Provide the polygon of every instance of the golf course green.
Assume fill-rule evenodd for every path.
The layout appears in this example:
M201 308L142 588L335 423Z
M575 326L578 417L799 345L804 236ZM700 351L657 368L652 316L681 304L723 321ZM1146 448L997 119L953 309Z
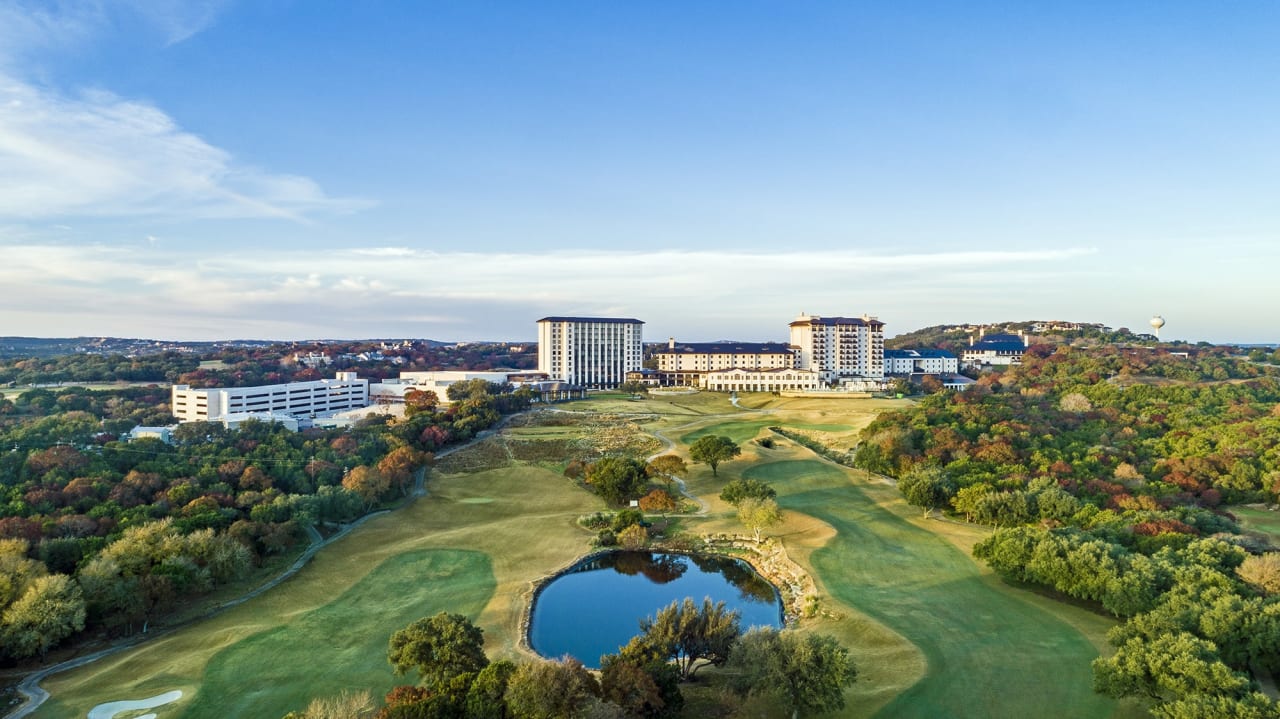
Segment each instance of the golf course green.
M859 668L859 681L848 689L842 717L1124 717L1141 715L1141 707L1092 693L1089 661L1103 651L1110 618L1003 583L969 556L968 548L989 530L961 523L920 517L887 481L819 459L810 450L768 431L769 426L851 437L879 413L905 404L894 400L823 400L745 396L737 408L724 395L706 394L636 400L607 397L557 406L554 429L530 425L512 431L512 441L559 443L546 448L586 446L598 433L600 413L644 417L643 428L688 460L687 444L706 434L726 434L742 445L742 456L721 464L715 477L707 465L691 464L685 483L707 508L675 519L680 530L692 533L744 533L733 509L717 497L725 483L739 477L763 480L776 489L785 518L769 532L815 580L819 595L816 613L801 620L797 629L831 634L849 648ZM182 699L153 710L158 718L248 716L274 718L345 689L369 689L378 697L397 682L385 658L388 636L416 618L446 610L471 616L484 631L489 656L526 660L534 656L523 642L522 621L536 583L589 551L592 534L578 526L577 517L603 509L602 501L565 477L553 462L516 460L500 436L475 449L486 454L483 471L431 472L426 496L372 520L321 550L295 577L237 607L85 666L53 675L42 684L52 695L35 717L82 717L97 704L182 690ZM687 718L717 706L718 675L713 671L687 689ZM725 717L775 717L775 707L742 705ZM772 448L750 440L773 436Z

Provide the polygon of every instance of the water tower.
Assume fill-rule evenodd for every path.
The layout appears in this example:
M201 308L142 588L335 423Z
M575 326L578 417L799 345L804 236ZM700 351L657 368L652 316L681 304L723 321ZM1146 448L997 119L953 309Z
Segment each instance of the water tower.
M1156 339L1159 340L1159 333L1161 328L1165 325L1165 321L1163 317L1159 315L1154 315L1150 321L1151 326L1155 332Z

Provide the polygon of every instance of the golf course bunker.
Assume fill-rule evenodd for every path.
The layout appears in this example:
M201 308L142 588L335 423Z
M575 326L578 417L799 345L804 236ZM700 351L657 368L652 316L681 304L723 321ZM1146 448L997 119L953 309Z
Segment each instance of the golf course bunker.
M543 657L556 658L569 654L591 668L599 667L601 655L615 653L640 631L638 622L676 601L691 598L700 606L706 596L714 602L724 601L728 609L739 611L743 631L753 626L782 627L782 604L776 589L745 563L733 558L650 552L619 551L590 556L544 584L534 598L529 629L529 645Z
M494 498L490 497L472 497L458 500L460 503L469 504L485 504L494 502Z
M89 711L87 715L88 719L111 719L124 712L150 709L174 702L181 698L184 693L180 690L174 690L145 699L137 700L123 700L99 704ZM142 716L137 719L154 719L157 715L153 713Z

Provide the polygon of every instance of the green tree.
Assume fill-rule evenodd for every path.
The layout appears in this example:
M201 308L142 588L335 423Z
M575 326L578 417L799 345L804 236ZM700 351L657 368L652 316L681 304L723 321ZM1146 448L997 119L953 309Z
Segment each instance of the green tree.
M603 696L610 701L618 705L634 716L652 716L664 706L658 686L648 674L637 664L614 655L602 656L601 685Z
M455 677L483 670L489 664L483 650L483 631L463 615L445 612L441 612L431 617L420 619L391 635L388 652L388 659L398 675L414 670L418 672L425 687L441 687Z
M606 457L590 465L586 473L586 480L596 493L612 505L619 505L643 495L647 485L644 464L637 460L625 457Z
M761 480L740 478L732 480L724 486L719 496L721 500L729 504L736 506L745 499L774 499L777 495L776 490Z
M470 686L466 700L466 719L508 719L509 715L507 708L505 697L509 683L517 668L515 664L508 660L501 660L490 664L479 672Z
M738 612L727 610L723 601L714 604L710 598L705 598L700 608L690 597L680 602L676 602L658 611L654 617L641 620L642 642L653 653L667 660L673 660L683 680L690 680L699 668L707 664L718 666L727 661L731 649L741 632Z
M776 525L782 521L782 514L776 501L771 498L760 499L756 498L742 499L738 506L738 519L745 526L754 532L755 540L759 542L763 530Z
M506 698L511 717L515 719L578 719L584 717L588 709L600 695L600 687L594 676L576 659L567 657L557 661L536 661L520 665L511 677L507 687Z
M1241 696L1252 686L1248 676L1233 670L1219 659L1215 644L1185 632L1170 632L1155 638L1133 637L1124 642L1113 656L1093 660L1094 690L1112 697L1143 696L1159 701L1201 695Z
M730 675L731 686L743 696L764 695L776 696L791 709L793 718L802 714L819 713L839 710L845 706L844 689L856 680L857 672L847 650L830 636L776 630L772 628L754 628L739 639L726 670Z
M930 465L917 465L903 474L898 481L898 488L910 504L922 508L924 517L928 517L933 509L947 505L956 491L956 485L941 468Z
M50 648L65 638L84 628L86 612L85 602L81 590L68 576L60 574L40 577L31 582L24 593L4 611L0 623L0 633L6 651L16 658L38 655L43 659Z
M1214 719L1274 719L1280 715L1280 706L1260 692L1251 692L1241 698L1209 695L1197 695L1158 705L1151 710L1152 716L1158 719L1204 719L1210 717Z
M697 463L709 464L713 471L713 476L717 476L718 465L722 462L730 460L740 455L741 448L728 437L717 435L707 435L697 439L689 447L690 458Z
M644 382L633 380L621 383L618 387L618 391L634 395L647 395L649 388Z

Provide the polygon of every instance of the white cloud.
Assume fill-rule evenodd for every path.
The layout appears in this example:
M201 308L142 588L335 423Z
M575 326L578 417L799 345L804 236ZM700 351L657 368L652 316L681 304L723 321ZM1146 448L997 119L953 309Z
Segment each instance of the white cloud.
M183 128L163 110L147 102L120 97L102 88L87 88L67 93L29 79L38 64L27 57L41 52L65 51L113 28L113 17L129 11L163 33L165 43L180 42L210 25L225 2L219 0L131 0L117 3L71 2L50 8L9 0L0 0L0 220L35 220L69 216L96 217L143 216L186 218L281 218L303 221L319 213L350 212L370 205L364 200L329 197L312 179L256 168Z
M8 261L0 268L0 284L10 289L0 301L0 310L18 325L43 322L41 334L51 334L48 309L59 308L61 321L85 328L60 332L157 336L164 327L172 337L434 336L453 339L522 338L532 334L532 321L543 314L623 314L676 326L654 331L711 332L766 337L798 310L825 313L892 313L913 301L913 291L902 289L906 280L927 273L932 286L958 289L991 286L986 270L1002 277L997 302L1006 303L1011 293L1033 294L1044 283L1090 269L1079 264L1095 251L1078 248L1042 251L875 255L853 251L816 254L796 252L750 253L700 251L499 253L347 250L295 252L268 251L250 255L208 253L194 257L158 248L69 247L16 244L2 249Z
M318 212L350 212L368 204L357 200L331 198L308 178L266 172L240 163L224 151L181 129L169 116L154 106L124 99L102 90L87 91L76 97L65 97L0 73L0 211L0 218L29 219L69 216L169 215L186 218L275 217L299 220Z

